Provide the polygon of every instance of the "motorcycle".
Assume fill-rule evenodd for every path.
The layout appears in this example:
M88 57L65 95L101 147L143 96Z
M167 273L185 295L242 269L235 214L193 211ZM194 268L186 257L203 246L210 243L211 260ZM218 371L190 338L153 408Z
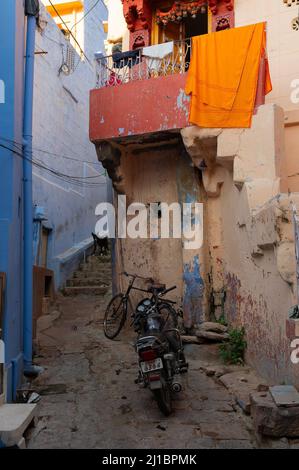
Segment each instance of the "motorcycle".
M182 387L181 374L186 373L188 369L188 365L185 358L182 342L178 326L178 313L173 306L175 302L164 298L165 295L176 288L176 286L166 289L166 285L152 285L149 290L153 297L143 299L138 305L135 312L133 322L135 330L138 334L135 347L139 360L139 374L137 382L150 389L154 395L159 408L166 417L172 413L172 395L182 391Z

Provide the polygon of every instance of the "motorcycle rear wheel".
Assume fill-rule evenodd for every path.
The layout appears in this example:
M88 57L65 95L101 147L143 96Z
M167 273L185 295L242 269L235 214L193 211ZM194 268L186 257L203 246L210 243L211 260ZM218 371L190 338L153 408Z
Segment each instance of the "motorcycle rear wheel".
M169 416L172 412L171 393L169 388L168 385L164 385L161 389L153 390L154 395L160 410L165 416Z

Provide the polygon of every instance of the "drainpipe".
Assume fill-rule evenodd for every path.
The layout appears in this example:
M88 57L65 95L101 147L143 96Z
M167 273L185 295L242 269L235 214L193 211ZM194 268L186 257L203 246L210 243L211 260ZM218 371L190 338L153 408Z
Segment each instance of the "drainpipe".
M23 160L23 194L24 202L23 225L24 229L23 290L23 340L24 362L24 375L35 375L38 373L32 365L32 339L33 284L33 219L32 196L32 131L33 109L34 68L35 37L36 23L36 16L38 15L39 7L38 0L25 0L25 14L27 18L26 52L25 71L24 99L23 132L23 154L25 158Z

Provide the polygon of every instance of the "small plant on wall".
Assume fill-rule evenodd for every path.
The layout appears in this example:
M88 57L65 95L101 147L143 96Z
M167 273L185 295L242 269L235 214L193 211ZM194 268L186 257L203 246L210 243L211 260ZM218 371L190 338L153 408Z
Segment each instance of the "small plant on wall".
M241 328L235 328L229 330L229 336L228 340L221 344L219 349L220 355L224 362L228 364L239 365L244 365L244 358L245 352L247 345L245 338L245 331L244 327Z

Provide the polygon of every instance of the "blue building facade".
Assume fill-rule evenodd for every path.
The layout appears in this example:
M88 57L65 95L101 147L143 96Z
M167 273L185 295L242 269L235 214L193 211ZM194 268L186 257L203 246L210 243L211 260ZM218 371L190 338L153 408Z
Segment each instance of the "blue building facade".
M23 256L22 249L23 231L22 227L23 207L23 186L22 182L23 174L23 163L22 158L4 147L14 148L12 142L22 143L23 108L24 66L24 35L25 21L23 0L2 0L1 4L0 27L0 81L1 85L0 110L0 258L0 272L5 273L6 281L4 296L4 307L2 315L2 338L5 344L5 376L6 381L7 401L11 401L14 397L16 389L20 383L23 365L23 331L22 260Z

